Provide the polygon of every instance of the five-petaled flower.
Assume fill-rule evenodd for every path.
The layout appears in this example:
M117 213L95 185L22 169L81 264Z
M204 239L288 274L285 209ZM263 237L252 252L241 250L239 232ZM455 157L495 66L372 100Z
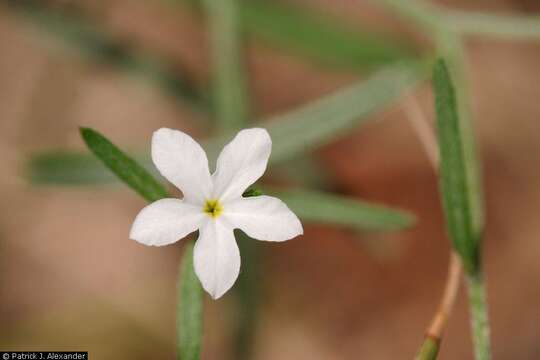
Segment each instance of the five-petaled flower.
M233 229L240 229L252 238L269 241L285 241L302 234L303 228L297 216L279 199L269 196L241 197L245 190L262 176L266 168L271 151L272 142L267 131L260 128L242 130L236 136L222 151L218 158L215 172L211 176L206 154L199 144L188 135L180 131L163 128L155 132L152 139L152 159L157 168L163 176L183 192L183 199L165 199L159 200L143 208L136 218L131 229L130 238L146 245L162 246L173 243L199 229L199 235L194 248L194 265L195 271L205 290L215 299L221 297L234 283L238 276L240 267L240 253L233 233Z

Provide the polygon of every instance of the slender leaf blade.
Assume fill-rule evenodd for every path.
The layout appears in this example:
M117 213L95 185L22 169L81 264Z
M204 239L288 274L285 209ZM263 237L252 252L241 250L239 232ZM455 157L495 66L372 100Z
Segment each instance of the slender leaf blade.
M480 238L474 228L474 216L469 193L474 190L469 186L467 171L465 150L458 115L458 107L455 92L448 68L443 60L438 60L434 67L433 74L433 86L435 93L435 104L437 119L436 123L439 142L440 160L440 188L448 231L454 247L461 257L465 268L468 273L475 273L479 266L479 244Z
M51 151L34 154L29 157L27 168L25 174L33 184L48 185L63 185L67 186L95 184L107 184L116 181L118 177L106 170L97 158L85 152L76 152L64 150L53 150Z
M203 291L194 271L193 256L194 242L190 241L185 248L181 263L181 268L179 280L179 292L178 296L180 300L177 307L177 312L178 360L196 360L200 359L203 324Z
M167 191L156 179L141 166L98 132L89 128L80 128L81 135L89 149L115 174L124 182L148 201L155 201L168 196Z
M294 213L304 221L340 225L359 230L396 230L406 228L415 223L415 217L411 214L405 211L389 208L359 200L322 192L302 190L289 190L273 191L269 190L268 193L274 195L284 201Z
M275 163L283 161L302 153L309 152L320 146L327 144L346 132L371 119L369 116L387 106L406 90L422 78L423 72L418 63L403 63L385 67L365 80L314 101L289 112L260 121L257 125L267 128L271 136L273 143L272 155L269 163ZM229 133L212 139L204 145L211 158L216 158L223 145L229 141L233 134Z
M248 33L255 35L262 40L273 45L312 59L321 64L344 69L367 69L397 61L414 58L413 51L407 46L382 34L377 34L372 31L347 26L344 22L326 14L305 8L296 7L290 4L284 5L272 1L249 0L242 1L241 13L242 25Z

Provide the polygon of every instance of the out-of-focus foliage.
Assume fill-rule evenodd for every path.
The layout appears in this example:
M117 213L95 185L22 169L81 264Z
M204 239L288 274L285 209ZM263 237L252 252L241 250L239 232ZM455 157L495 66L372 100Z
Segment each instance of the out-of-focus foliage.
M335 195L328 193L304 190L284 190L280 191L269 191L269 194L274 195L281 199L303 220L316 223L323 223L339 225L359 230L396 230L408 227L414 224L415 219L413 215L404 211L396 210L355 199L347 197Z
M365 80L329 95L282 115L275 116L269 119L261 121L257 125L266 127L273 140L273 149L270 163L276 163L290 158L296 155L309 152L320 146L327 144L349 130L371 119L369 116L391 104L400 94L421 79L424 75L421 67L416 63L404 63L390 66L383 68ZM225 134L205 144L211 158L215 158L221 148L230 138L232 134Z
M202 112L208 111L209 105L205 94L193 84L184 68L177 62L173 63L164 58L142 50L135 46L131 46L124 41L112 37L95 22L80 11L71 10L67 8L52 8L50 3L46 1L30 0L15 0L6 2L10 9L30 21L56 39L60 40L70 49L76 50L79 54L94 61L102 62L114 67L137 75L164 90L164 92L173 96L183 102Z
M308 152L331 141L352 128L370 119L368 116L388 105L404 91L422 78L423 74L417 63L394 65L381 70L366 80L310 103L284 115L280 115L261 122L256 125L266 127L273 138L273 152L269 162L276 163L289 159L299 154ZM74 159L83 159L82 155L74 155L62 152L35 154L29 165L30 179L50 184L57 183L67 184L71 181L76 184L91 183L93 179L103 179L98 173L103 171L98 162L87 159L76 165ZM215 159L222 146L230 140L232 134L224 134L205 142L204 147L208 151L210 159ZM136 158L144 165L149 164L149 158ZM84 178L85 173L92 176ZM61 165L65 160L65 166Z
M376 32L371 29L348 25L338 18L312 9L304 8L278 1L256 0L238 0L239 24L249 37L254 35L257 39L289 52L303 56L319 64L338 69L359 70L368 70L383 65L398 61L411 60L417 57L416 52L410 44L392 38L386 34ZM165 0L173 4L188 4L200 10L202 0Z

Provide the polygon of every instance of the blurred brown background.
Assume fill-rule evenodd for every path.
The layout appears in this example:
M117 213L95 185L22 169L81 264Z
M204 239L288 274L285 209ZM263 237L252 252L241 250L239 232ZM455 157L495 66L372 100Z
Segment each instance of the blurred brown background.
M84 150L77 126L95 127L126 149L147 149L151 132L162 126L177 128L203 138L205 118L141 81L102 63L91 62L60 46L40 29L2 4L0 8L0 319L0 350L89 350L92 359L170 359L174 357L176 276L182 246L178 244L158 249L144 247L126 238L132 221L144 202L122 185L80 187L34 186L24 177L26 160L32 153L53 148ZM368 123L336 142L317 151L316 157L341 193L414 211L420 220L414 229L393 233L367 233L359 235L343 229L309 224L303 237L281 244L263 244L265 290L254 345L253 359L412 359L439 299L445 279L449 251L438 197L436 176L399 102L394 107L376 115L380 121ZM467 41L468 74L471 80L477 132L483 166L487 213L485 252L494 359L540 359L540 221L540 169L538 162L540 127L540 42L520 42L474 37ZM189 71L191 81L203 87L210 80L205 26L198 15L186 7L171 8L154 2L117 0L113 1L81 1L78 5L114 37L135 46L166 56ZM336 71L249 39L247 53L250 92L255 117L284 112L363 77L352 71ZM298 0L296 4L329 12L352 24L364 23L424 46L425 38L406 23L373 2L356 1ZM207 300L203 359L231 359L231 329L235 320L230 293L218 302ZM472 359L466 300L463 288L445 336L440 359ZM540 7L536 1L447 1L446 6L508 14L539 14ZM432 117L432 99L427 86L420 86L416 92L426 114Z

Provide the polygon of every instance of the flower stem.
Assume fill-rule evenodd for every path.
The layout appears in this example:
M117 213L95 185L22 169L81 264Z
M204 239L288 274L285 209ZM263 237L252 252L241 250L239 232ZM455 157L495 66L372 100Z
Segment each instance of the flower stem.
M453 308L459 288L461 277L461 263L459 257L456 253L452 252L450 258L448 274L446 284L440 304L426 332L425 338L415 359L418 360L433 360L437 358L438 353L444 329L445 328L450 314Z
M488 317L488 311L486 298L485 283L482 275L480 274L468 276L468 282L469 298L472 328L472 334L474 351L476 360L488 360L491 358L490 345L490 333Z
M179 360L199 360L200 358L203 328L203 294L201 286L196 276L193 265L193 259L194 241L189 241L186 245L184 253L181 262L178 289L177 320L177 350Z

